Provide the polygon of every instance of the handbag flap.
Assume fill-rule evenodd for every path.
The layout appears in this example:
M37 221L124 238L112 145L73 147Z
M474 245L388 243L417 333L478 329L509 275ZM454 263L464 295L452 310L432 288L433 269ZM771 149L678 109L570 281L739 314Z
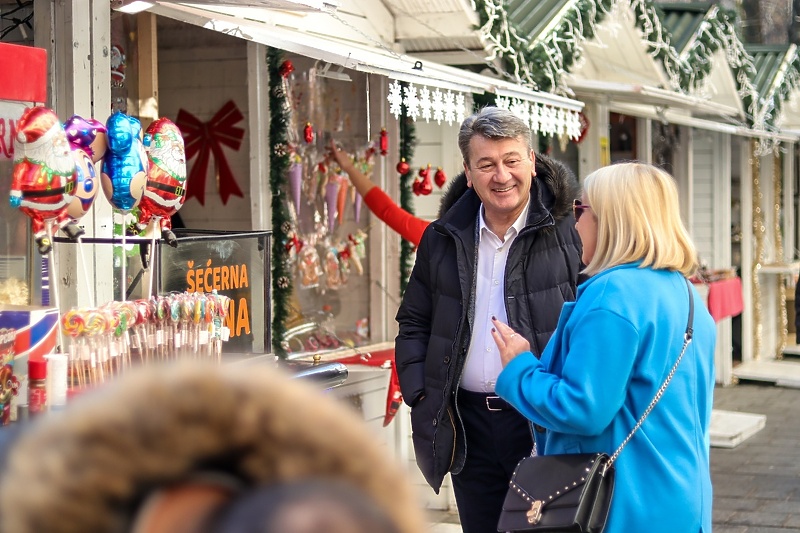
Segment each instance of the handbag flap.
M543 507L572 506L576 505L590 475L604 464L605 454L593 453L589 454L569 454L525 457L517 466L512 476L509 491L502 508L509 511L523 511L531 508L530 499L543 501Z

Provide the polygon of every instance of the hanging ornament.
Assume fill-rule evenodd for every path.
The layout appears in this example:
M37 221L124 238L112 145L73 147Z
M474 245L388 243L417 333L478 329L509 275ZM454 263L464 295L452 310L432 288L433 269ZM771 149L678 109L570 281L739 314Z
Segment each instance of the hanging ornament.
M430 174L431 169L431 165L429 163L426 167L420 168L419 175L422 179L419 188L419 195L430 195L433 190L433 185Z
M294 66L290 60L286 60L279 66L279 73L282 78L287 78L294 70Z
M381 155L387 155L388 151L388 134L385 128L381 128L379 143L380 151Z
M397 163L396 169L399 174L403 175L407 174L410 170L410 165L406 162L405 158L401 158L400 162Z
M443 167L438 167L434 177L434 181L439 188L443 187L447 180L447 177L442 168Z
M300 158L297 154L293 154L291 158L291 164L288 171L288 177L291 195L295 211L296 214L300 215L301 196L302 178L302 173L303 167Z
M579 112L578 117L580 122L580 126L579 135L575 142L579 144L584 140L589 130L590 126L590 122L587 116L583 112Z
M304 130L304 138L305 142L309 144L313 142L314 138L314 133L313 128L310 122L309 122L305 125Z

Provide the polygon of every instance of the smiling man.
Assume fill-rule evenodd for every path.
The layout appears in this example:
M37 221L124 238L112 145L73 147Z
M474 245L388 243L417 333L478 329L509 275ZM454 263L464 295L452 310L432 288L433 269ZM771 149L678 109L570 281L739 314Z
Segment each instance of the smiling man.
M419 245L416 261L397 318L396 360L403 397L410 406L414 446L418 465L429 484L438 493L445 475L450 471L463 530L467 533L496 533L497 523L511 475L518 461L532 451L532 430L526 419L495 394L494 385L503 366L491 333L493 315L526 337L538 357L555 329L563 302L574 300L580 267L581 249L571 205L578 194L577 181L563 165L533 153L529 126L510 112L494 107L487 107L463 121L457 141L463 157L466 185L456 180L443 199L442 217L428 226Z

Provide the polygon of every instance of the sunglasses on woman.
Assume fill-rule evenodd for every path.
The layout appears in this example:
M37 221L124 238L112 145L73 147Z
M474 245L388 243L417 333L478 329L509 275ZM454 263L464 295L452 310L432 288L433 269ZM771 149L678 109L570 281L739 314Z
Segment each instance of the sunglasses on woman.
M585 209L591 209L590 205L584 205L581 200L575 199L573 202L573 211L576 222L579 220Z

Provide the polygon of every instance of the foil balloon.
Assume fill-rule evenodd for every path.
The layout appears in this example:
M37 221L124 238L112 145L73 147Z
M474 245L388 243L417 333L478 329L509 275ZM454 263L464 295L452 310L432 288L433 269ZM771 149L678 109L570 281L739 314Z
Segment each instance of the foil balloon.
M63 124L69 141L72 147L81 149L96 163L102 159L107 149L107 131L106 126L99 121L91 118L86 119L77 115L73 115Z
M34 238L40 253L47 254L52 246L48 230L54 224L64 229L71 239L77 239L84 231L72 223L67 209L73 197L76 182L75 165L64 129L53 111L43 107L34 107L26 110L18 122L16 135L14 139L15 156L10 197L10 206L18 208L31 219Z
M160 118L151 123L144 136L144 145L147 151L149 162L146 185L143 197L139 205L140 211L137 226L141 231L153 220L157 220L162 232L162 238L172 246L177 246L177 240L171 229L171 216L175 214L185 202L186 194L186 169L185 150L183 138L177 126L168 118Z
M139 120L120 112L116 112L109 117L106 124L108 139L108 148L103 159L101 179L102 187L105 195L113 207L123 212L128 212L135 208L141 200L144 193L149 162L141 140L141 125Z
M107 146L106 126L94 119L84 119L76 114L65 122L64 127L71 149L71 153L75 162L76 176L76 184L74 196L68 207L68 213L73 219L78 220L87 213L93 204L100 188L100 181L95 165L105 154Z

